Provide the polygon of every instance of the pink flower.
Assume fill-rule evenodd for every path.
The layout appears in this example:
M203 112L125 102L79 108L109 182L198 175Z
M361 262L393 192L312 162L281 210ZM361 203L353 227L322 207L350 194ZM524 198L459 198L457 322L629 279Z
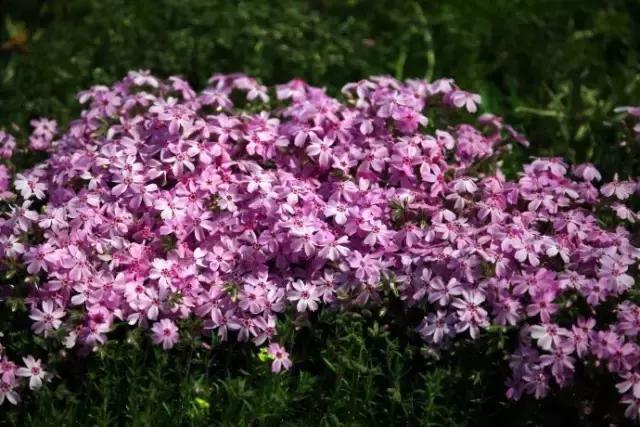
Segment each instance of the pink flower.
M57 132L57 123L53 120L49 120L45 118L31 120L30 124L35 128L29 138L29 147L34 150L46 150L50 145L55 133Z
M394 232L387 229L386 225L385 225L380 221L374 221L370 223L368 222L362 224L360 228L368 233L363 243L367 245L374 246L377 244L388 245L394 235Z
M318 243L315 236L315 230L310 227L298 227L300 228L295 228L290 232L293 238L291 246L295 252L299 252L303 251L306 256L309 257L315 254Z
M288 352L280 345L276 343L271 343L268 347L268 353L273 359L271 367L273 373L279 373L283 369L288 370L292 365Z
M291 301L297 301L296 308L298 312L303 312L308 310L312 311L316 311L318 308L319 297L321 293L314 285L298 280L292 283L293 290L289 292L288 299Z
M10 159L13 155L13 153L16 147L16 141L14 137L10 134L0 129L0 157L4 159Z
M454 90L447 95L447 98L451 104L458 108L462 108L465 107L469 113L473 113L477 112L477 105L481 103L481 98L479 95L460 90Z
M252 193L259 189L260 190L266 192L271 191L271 182L267 175L259 172L251 175L248 180L247 189L248 193Z
M17 384L13 383L0 382L0 404L1 406L5 399L11 403L11 404L16 405L20 402L20 398L19 394L14 390Z
M18 173L14 181L14 185L24 199L28 199L34 196L38 199L45 199L45 192L47 189L47 185L44 183L39 181L37 177L32 176L28 177L22 174Z
M336 261L347 256L350 252L348 245L349 239L347 236L343 236L337 239L332 238L320 251L318 255L331 261Z
M31 390L39 389L42 385L42 381L46 378L47 374L45 370L42 368L40 359L35 360L32 356L28 356L23 358L23 362L25 363L25 367L18 368L16 372L18 376L29 378L29 386Z
M613 195L620 200L626 200L636 191L637 183L630 181L619 181L616 174L613 181L604 185L601 189L602 194L607 197L612 197Z
M164 318L155 323L151 329L153 336L153 342L156 344L162 344L163 350L169 350L178 342L179 338L178 328L172 320Z
M54 303L48 300L42 302L42 310L37 308L33 308L29 317L36 322L31 326L35 333L40 334L44 333L44 336L47 337L51 331L59 328L62 323L61 319L65 316L64 310L54 307Z
M223 272L228 272L232 268L234 257L234 255L229 251L220 246L214 246L209 257L210 261L209 267L214 271L219 270Z
M550 350L554 347L559 345L562 338L568 336L568 332L563 328L561 328L554 324L547 324L543 325L537 325L531 326L531 337L537 340L538 346L545 350Z
M452 278L445 284L441 277L436 277L428 282L428 299L430 303L437 303L441 306L445 306L449 304L452 298L452 297L462 295L463 289L456 278Z
M602 178L600 172L593 165L588 163L583 164L579 165L575 168L575 174L580 177L589 182L594 181L600 181Z
M640 374L636 372L628 372L622 375L622 377L625 380L615 385L617 389L620 394L623 394L630 390L632 390L633 397L640 399Z
M635 396L631 395L626 395L621 399L621 403L628 405L625 411L625 416L631 419L635 420L640 417L640 398L636 398Z
M277 334L276 325L276 321L275 316L269 316L266 318L262 317L258 317L255 322L255 326L260 332L256 336L253 341L255 345L262 345L265 341L270 340Z
M451 305L458 310L458 323L455 325L458 332L469 330L470 336L475 339L478 336L480 327L488 326L487 313L480 305L485 301L485 296L477 291L463 291L462 296L464 297L456 299Z
M527 369L526 373L522 377L525 382L525 388L529 393L533 394L537 399L541 399L547 395L549 388L549 378L545 373L543 369L535 367Z
M153 280L158 280L159 285L165 288L171 287L172 281L172 277L174 274L173 267L174 267L172 262L167 260L156 258L152 264L152 268L148 277Z
M338 202L334 200L330 200L326 207L324 211L324 215L328 217L334 217L335 222L340 225L344 225L347 221L349 214L349 209L347 205Z
M183 174L187 170L194 171L195 166L191 159L196 154L185 145L187 144L170 144L166 154L162 159L163 161L171 165L171 169L175 177L177 177Z
M5 165L0 165L0 194L7 192L9 190L9 186L10 180L9 171Z
M363 255L360 251L355 250L351 252L348 262L350 267L355 270L355 277L361 280L370 279L377 279L380 275L380 264L375 257L368 254Z
M539 315L542 322L550 323L551 315L558 311L558 306L552 302L555 300L555 293L550 291L544 292L535 294L532 299L532 303L527 306L526 311L528 316L532 317Z
M311 134L311 144L307 147L306 152L309 156L313 157L317 157L319 165L325 169L329 164L332 156L332 151L331 146L335 143L334 139L330 138L319 139L315 134Z
M161 217L164 219L169 219L180 218L184 216L186 205L186 201L183 199L172 199L158 198L154 203L154 208L161 211Z
M0 360L0 369L1 381L5 383L11 384L15 382L15 378L17 369L17 366L5 356Z
M422 326L418 328L419 333L423 336L424 339L431 341L435 344L442 342L445 337L453 334L453 326L454 320L451 315L448 315L443 311L438 310L436 315L431 315L423 320Z

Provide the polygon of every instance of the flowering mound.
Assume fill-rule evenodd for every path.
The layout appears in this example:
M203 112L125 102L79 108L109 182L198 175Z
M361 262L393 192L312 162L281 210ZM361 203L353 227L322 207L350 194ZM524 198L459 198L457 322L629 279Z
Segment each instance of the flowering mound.
M112 87L96 86L78 96L89 107L59 137L55 122L39 120L29 141L31 149L49 151L47 160L12 177L4 166L0 175L4 214L1 225L2 268L23 282L11 289L28 289L27 303L34 333L86 351L105 343L114 327L123 322L149 330L152 340L168 350L181 340L181 319L199 319L202 332L267 346L274 372L291 367L289 355L277 341L277 319L282 313L316 311L320 305L379 304L383 293L394 292L410 307L424 311L424 321L416 328L428 344L439 347L457 335L474 339L492 324L519 329L520 343L511 360L512 373L507 394L517 400L524 392L543 398L551 385L569 386L576 364L591 360L621 379L618 386L629 417L637 417L640 404L640 349L636 341L640 330L640 307L634 303L634 277L640 255L625 224L635 222L636 214L625 204L638 190L636 181L618 179L596 188L601 174L589 163L570 168L559 159L535 159L511 182L497 169L498 159L512 140L526 145L526 140L496 116L484 115L469 123L481 98L460 89L450 80L400 82L383 76L345 85L342 102L298 80L276 87L273 102L266 87L243 75L215 76L200 94L176 76L164 82L146 73L134 72ZM47 376L39 360L25 356L26 368L18 368L5 355L1 364L0 398L17 402L18 376L30 377L30 388L37 388ZM0 134L0 154L9 160L16 144L12 136ZM11 179L17 195L8 191Z

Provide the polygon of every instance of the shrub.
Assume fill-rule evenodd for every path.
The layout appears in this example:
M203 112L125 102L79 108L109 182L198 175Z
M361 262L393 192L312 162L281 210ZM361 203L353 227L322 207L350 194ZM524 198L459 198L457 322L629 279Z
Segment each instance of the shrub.
M618 178L597 188L601 175L591 163L570 167L558 158L536 159L510 180L500 170L500 157L511 148L510 140L526 146L528 141L498 117L486 114L471 122L481 98L460 88L450 79L398 81L388 77L372 77L343 87L341 101L297 79L273 90L242 74L214 75L200 94L178 76L162 81L147 72L132 72L113 87L95 86L77 96L89 107L61 133L53 120L34 120L28 151L5 132L0 138L17 196L4 183L5 217L0 227L5 277L18 285L5 284L6 308L27 306L32 330L51 352L69 348L86 355L133 326L146 330L153 342L168 351L180 342L206 348L202 335L224 342L230 337L264 347L261 356L276 374L293 366L288 351L280 343L279 321L301 327L312 321L320 305L345 309L390 309L389 294L402 302L400 316L421 319L412 325L435 353L448 350L457 340L495 333L509 337L511 375L506 395L515 400L528 393L543 399L552 387L564 388L599 373L616 381L628 417L637 418L640 381L637 338L639 313L634 278L639 251L632 243L632 225L637 219L629 204L637 191L637 181ZM9 334L2 366L2 397L16 404L22 376L34 390L50 379L40 359L60 358L41 351L37 360ZM33 150L46 151L46 158L28 170L14 171L13 161ZM20 320L5 312L15 332L20 333ZM12 363L17 355L23 356L24 368Z

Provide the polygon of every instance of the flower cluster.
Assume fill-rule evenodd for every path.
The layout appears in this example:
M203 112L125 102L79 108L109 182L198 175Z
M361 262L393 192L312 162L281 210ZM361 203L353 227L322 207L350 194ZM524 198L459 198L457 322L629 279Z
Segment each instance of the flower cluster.
M150 330L154 342L168 350L180 341L182 319L199 318L203 332L268 346L273 372L292 366L286 350L277 343L277 318L287 311L307 315L321 306L380 304L383 293L394 290L409 308L423 311L424 319L417 329L428 344L440 347L457 335L475 338L492 324L519 330L519 345L512 356L508 395L517 399L524 393L544 397L553 383L561 388L571 383L576 363L594 359L620 379L619 390L632 418L640 409L639 307L632 301L639 254L627 225L638 218L628 203L638 191L637 181L616 179L600 186L601 175L592 164L570 167L558 158L537 159L525 166L516 180L509 180L497 169L499 156L515 141L527 145L526 139L496 116L485 114L470 122L481 97L465 91L449 79L401 82L387 77L374 77L344 86L341 101L297 79L272 91L245 75L215 75L199 94L178 76L162 81L145 72L133 72L112 87L96 86L78 96L88 109L58 137L55 123L37 120L31 146L49 151L49 159L14 176L13 185L19 196L8 202L0 227L3 269L23 268L30 291L27 299L35 334L62 339L68 348L92 349L104 343L115 326L123 322ZM8 398L16 383L2 379ZM614 307L616 319L598 315Z

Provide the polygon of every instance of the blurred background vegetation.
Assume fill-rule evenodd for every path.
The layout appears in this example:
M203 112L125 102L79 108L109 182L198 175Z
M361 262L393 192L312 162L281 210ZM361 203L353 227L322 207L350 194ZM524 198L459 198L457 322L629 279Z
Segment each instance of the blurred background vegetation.
M245 72L271 85L299 77L335 92L345 83L379 73L399 77L453 77L462 87L482 94L484 109L501 115L528 135L533 147L519 153L519 162L531 155L561 155L571 162L592 161L609 177L616 171L640 176L640 149L631 140L622 145L613 110L618 105L640 105L640 0L455 0L443 1L383 0L166 0L144 1L118 0L5 0L0 3L0 128L26 127L30 119L44 115L65 123L80 112L74 94L92 85L113 83L132 69L148 69L161 76L180 74L200 88L213 72ZM290 374L273 377L251 348L216 346L212 353L204 353L193 343L167 355L149 348L140 336L121 347L109 346L99 356L68 367L63 380L54 381L49 391L28 396L25 406L0 416L17 425L131 424L192 425L211 423L273 425L285 420L296 425L380 424L419 425L486 424L509 416L513 424L552 425L544 416L553 412L558 425L586 423L581 416L599 409L592 407L589 398L558 394L542 403L504 403L504 354L475 354L474 349L456 350L439 360L424 354L407 323L390 332L379 327L397 320L328 312L312 327L295 333L304 346L293 353L297 368Z

